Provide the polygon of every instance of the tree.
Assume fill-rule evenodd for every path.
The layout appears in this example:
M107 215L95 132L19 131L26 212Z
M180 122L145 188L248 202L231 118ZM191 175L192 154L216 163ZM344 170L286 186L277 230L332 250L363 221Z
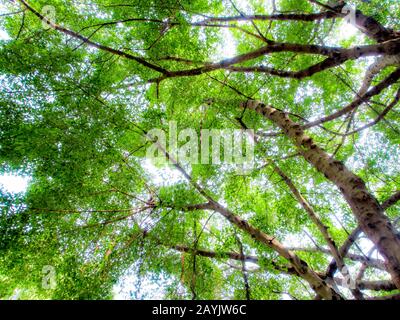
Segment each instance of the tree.
M3 171L27 174L32 178L27 193L15 195L2 191L0 229L0 297L10 297L17 288L23 298L84 299L111 298L113 286L131 271L139 281L130 289L138 297L142 279L168 280L162 291L165 298L194 299L283 299L398 299L400 286L400 239L396 225L400 195L399 112L396 108L400 97L400 12L395 0L334 2L308 0L236 1L189 0L141 1L94 0L88 3L58 0L49 5L44 1L4 0L1 26L10 38L1 41L0 157ZM170 134L190 128L197 146L203 146L205 130L241 130L254 145L254 164L243 173L227 162L201 163L176 155L170 143L164 148L152 133L154 128ZM145 158L152 144L165 161L151 163ZM53 276L55 285L47 285Z

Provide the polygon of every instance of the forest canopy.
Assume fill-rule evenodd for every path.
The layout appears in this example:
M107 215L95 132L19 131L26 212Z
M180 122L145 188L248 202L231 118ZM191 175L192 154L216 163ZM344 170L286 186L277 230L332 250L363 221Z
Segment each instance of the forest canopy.
M400 109L400 7L397 0L342 1L304 0L0 0L0 174L30 177L26 192L14 193L0 187L0 298L41 299L108 299L116 298L149 299L336 299L400 299ZM149 149L158 154L157 160L149 157ZM231 154L244 156L227 161Z

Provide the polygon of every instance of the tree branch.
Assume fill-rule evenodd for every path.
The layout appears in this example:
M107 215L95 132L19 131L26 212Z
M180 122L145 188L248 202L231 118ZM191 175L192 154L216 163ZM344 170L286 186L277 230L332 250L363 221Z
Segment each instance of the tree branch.
M143 58L106 46L97 43L90 40L90 39L83 36L75 32L60 26L50 21L44 16L42 15L32 7L24 0L18 0L20 3L35 15L41 20L45 22L52 28L65 34L77 39L90 46L110 53L116 55L135 61L140 64L148 68L163 74L167 73L167 70L155 65L150 63Z
M252 100L241 104L241 108L247 108L255 111L267 118L273 122L284 131L286 135L290 138L299 150L303 157L328 179L337 186L350 206L360 226L364 232L371 240L385 259L393 281L399 289L400 287L400 240L396 231L387 216L384 215L383 210L379 203L368 191L363 180L350 171L343 163L334 159L314 143L313 139L305 134L300 125L294 122L284 113L262 103ZM398 69L398 75L400 78L400 69Z
M382 91L398 81L400 78L400 68L398 68L385 79L378 84L361 97L355 99L352 103L328 116L319 119L314 121L308 122L307 124L303 125L303 129L305 129L313 127L338 118L357 108L363 103L369 101L372 97L377 95L381 93Z

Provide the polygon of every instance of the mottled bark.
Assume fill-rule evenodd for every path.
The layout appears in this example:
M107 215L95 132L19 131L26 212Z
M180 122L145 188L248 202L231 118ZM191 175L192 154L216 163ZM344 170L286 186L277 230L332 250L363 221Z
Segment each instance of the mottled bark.
M219 213L235 226L249 235L255 240L260 242L273 250L288 261L296 274L308 282L312 289L322 298L330 300L340 300L344 298L337 292L314 271L310 268L306 262L302 260L294 253L288 250L274 237L265 233L251 225L247 221L242 219L231 211L221 205L210 196L207 190L206 190L195 181L191 177L182 166L178 163L176 159L169 154L161 144L156 143L160 151L164 153L165 157L172 162L175 167L189 182L198 192L208 200L208 202L204 204L188 206L180 209L185 210L194 210L198 209L207 210L205 209L212 210ZM145 132L142 133L151 141L154 141L153 137Z
M340 247L339 251L342 257L348 256L348 253L351 247L357 239L359 235L360 235L362 231L360 227L357 227L348 237L341 247ZM338 267L338 266L335 260L333 259L329 265L326 272L326 276L332 278L336 271Z
M364 15L360 10L356 10L356 24L358 29L364 33L369 37L377 41L377 42L381 42L400 37L400 32L383 26L376 20L374 18Z
M323 236L336 263L340 271L345 278L349 280L352 278L337 247L335 242L328 231L328 227L324 225L320 218L318 216L309 203L297 189L289 177L275 164L273 164L274 170L280 175L287 185L297 200L308 214L310 218L317 227L320 232ZM350 290L356 299L362 299L362 295L360 294L359 290L350 289Z
M310 14L302 13L282 13L270 15L243 15L239 16L219 17L211 17L201 21L202 23L217 22L247 21L255 21L253 20L262 21L298 21L311 22L320 20L325 19L331 19L337 16L334 12L328 11L317 13L308 13Z
M18 0L24 7L40 19L48 24L52 28L58 31L81 41L87 45L127 59L135 61L141 65L148 68L161 73L161 76L149 80L149 82L159 83L163 80L169 78L195 76L222 69L228 69L233 65L245 62L271 53L288 52L319 55L326 56L325 60L299 72L280 71L271 69L271 74L289 77L299 78L303 78L332 67L339 65L348 60L356 59L365 56L395 55L400 53L400 38L390 38L386 41L377 44L353 47L349 49L338 47L333 47L309 44L287 43L283 43L272 41L268 41L268 45L244 54L238 55L232 58L226 59L213 63L209 63L197 68L174 71L170 71L148 61L141 57L94 42L87 37L52 22L35 9L26 0ZM155 22L159 20L150 20L147 22ZM253 72L258 72L256 66ZM209 27L212 25L204 25ZM136 21L136 18L131 21Z
M250 100L242 104L242 107L254 110L275 123L293 142L296 145L303 157L328 179L334 183L340 190L358 221L360 227L363 231L375 245L384 258L389 272L395 285L400 289L400 238L387 216L385 215L381 206L377 200L371 195L362 179L353 173L341 162L334 159L314 143L313 139L305 134L300 125L294 122L283 112L277 110L260 102Z
M361 290L365 290L384 291L391 291L396 290L396 285L392 282L387 280L373 281L367 281L359 280L361 281L356 281L356 287L360 289Z
M341 256L346 257L344 256L349 256L348 254L349 250L354 243L362 232L361 228L359 226L356 228L351 232L346 240L340 248L339 251L341 255ZM382 202L381 206L383 210L386 210L397 203L400 199L400 191L396 191L395 193L383 202ZM332 260L330 264L327 269L326 274L329 277L333 277L333 276L337 269L337 265L335 260Z
M365 299L368 300L400 300L400 294L394 294L392 295L386 296L372 297Z
M369 16L364 15L362 11L356 9L355 16L356 27L362 32L372 39L378 42L382 42L400 37L400 32L389 28L386 28L375 19Z
M343 299L340 294L323 280L322 280L320 276L309 267L308 264L291 251L287 250L275 237L272 237L253 227L246 221L237 216L227 209L215 202L209 202L214 211L218 212L234 225L248 234L254 239L264 244L274 250L281 256L286 259L295 270L296 274L308 282L314 291L324 299L333 300L339 300Z
M400 32L394 30L389 28L384 27L381 23L374 18L366 15L361 11L357 9L354 13L352 12L349 14L354 14L355 25L359 30L372 39L378 42L383 42L392 39L400 37ZM323 4L319 2L312 0L308 0L327 9L327 12L335 12L337 17L345 17L350 13L342 9L346 6L346 2L342 1L339 5L332 7Z

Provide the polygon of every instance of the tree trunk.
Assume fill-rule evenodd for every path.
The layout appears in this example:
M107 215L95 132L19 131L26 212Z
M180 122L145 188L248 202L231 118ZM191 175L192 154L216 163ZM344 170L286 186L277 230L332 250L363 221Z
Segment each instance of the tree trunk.
M379 251L385 259L388 272L389 272L396 287L400 289L400 238L388 218L384 213L382 208L374 196L369 193L363 180L352 172L341 162L331 157L314 143L313 139L305 134L300 125L294 122L283 112L279 111L272 107L256 101L251 100L242 104L242 108L248 108L254 110L270 120L280 127L284 132L294 143L298 148L303 157L328 179L334 183L340 190L353 212L361 228L368 237L376 246Z

